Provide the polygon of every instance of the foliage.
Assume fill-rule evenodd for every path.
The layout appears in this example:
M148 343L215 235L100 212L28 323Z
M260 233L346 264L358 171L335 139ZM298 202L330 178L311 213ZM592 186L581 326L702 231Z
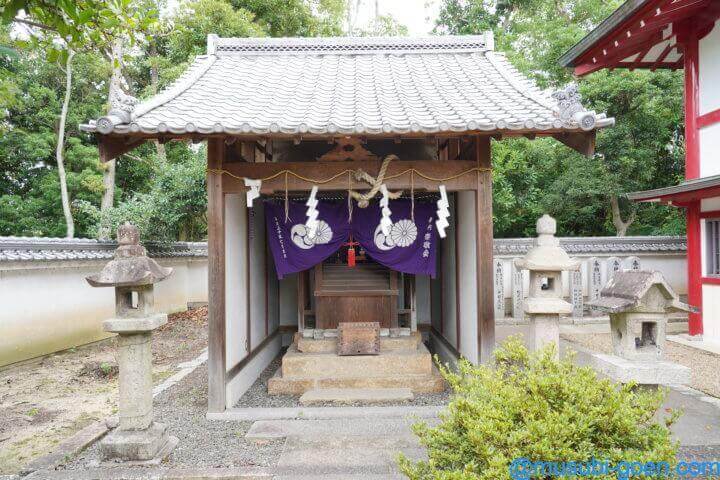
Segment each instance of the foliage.
M148 2L128 0L3 0L0 4L0 20L5 24L16 21L37 29L30 38L33 42L44 45L47 50L47 59L52 62L67 55L67 49L77 50L102 48L110 44L115 38L126 37L133 42L155 21L158 13Z
M493 145L495 236L503 237L534 234L534 220L544 211L557 217L560 231L564 235L607 235L616 233L610 201L626 192L676 184L683 176L682 72L656 71L601 71L579 79L580 90L587 108L616 118L616 126L599 131L595 158L586 159L554 140L504 140ZM570 72L558 64L559 57L618 6L619 1L585 0L444 0L438 20L437 31L458 34L475 34L492 29L496 38L496 49L504 52L516 67L545 88L558 88L571 80ZM638 209L637 219L630 227L630 234L682 234L684 230L680 212L675 209L644 205L638 206L619 199L623 219Z
M354 35L361 36L408 36L408 27L400 23L391 15L379 15L372 19L372 20L368 26L360 30L353 32Z
M60 2L42 0L22 3L30 9L24 20L47 23L45 31L29 26L38 38L11 40L8 25L0 25L0 187L0 235L61 236L65 233L54 150L57 136L57 120L62 101L65 75L53 56L48 55L44 41L51 41L57 35L54 25L69 18L71 47L80 48L73 62L75 66L65 146L67 180L77 236L95 236L102 225L115 225L126 218L137 222L146 238L173 240L182 239L201 240L205 234L204 150L198 151L185 142L171 142L165 145L166 156L161 159L154 144L148 143L119 158L116 169L115 208L101 217L99 206L103 192L102 171L95 138L78 130L79 125L102 115L106 110L108 83L112 68L102 44L118 35L126 35L136 43L123 67L130 89L144 98L165 87L182 73L194 56L205 53L207 34L214 33L224 36L302 35L339 34L345 5L343 0L244 1L212 0L186 1L170 16L152 24L163 0L128 0ZM152 85L150 66L155 64L160 78L156 85ZM4 13L18 3L0 0ZM60 52L70 44L55 42L52 47ZM75 22L72 17L87 11L81 15L90 23ZM114 20L108 18L108 11L121 10ZM104 32L87 30L108 25ZM19 15L17 8L7 19ZM134 20L125 21L127 15L134 15ZM95 25L96 15L102 16Z
M413 480L510 479L509 466L513 459L526 458L535 461L575 461L608 460L611 465L624 461L633 462L666 461L672 466L676 461L677 443L672 440L668 426L676 419L675 415L670 416L665 424L655 423L653 416L663 402L664 392L650 392L636 389L634 385L617 385L606 379L600 379L591 367L577 367L570 358L556 361L554 345L535 353L529 353L518 338L512 338L495 352L495 366L476 366L465 360L460 361L457 373L442 367L442 373L455 393L438 427L421 423L414 426L414 430L428 450L428 460L414 463L401 455L400 466L404 474Z
M185 162L181 163L169 164L158 173L149 191L145 193L138 193L103 213L92 203L83 203L82 208L86 214L96 219L94 229L107 226L114 233L120 224L128 220L138 227L144 239L159 241L190 240L201 240L206 234L206 215L207 203L205 177L205 150L201 149Z

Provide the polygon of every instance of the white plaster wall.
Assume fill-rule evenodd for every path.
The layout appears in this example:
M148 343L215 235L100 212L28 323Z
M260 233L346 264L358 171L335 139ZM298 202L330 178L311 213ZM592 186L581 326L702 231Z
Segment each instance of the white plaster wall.
M711 341L720 342L720 285L708 284L702 284L703 303L702 307L703 321L703 338Z
M581 270L583 274L583 293L587 296L589 291L588 272L588 262L593 256L601 260L601 277L603 285L609 280L607 260L614 255L622 260L624 268L629 268L628 259L632 256L639 257L641 269L659 270L677 293L683 295L687 294L687 264L685 252L672 253L656 252L635 252L626 254L608 253L581 255L570 255L582 261ZM511 286L508 280L510 265L517 256L505 255L499 255L494 258L503 262L504 266L504 296L506 300L506 313L509 317L511 312L509 300L512 296ZM563 293L569 297L569 279L567 273L563 273ZM528 291L529 283L527 272L523 272L523 290L525 297Z
M699 130L700 172L701 177L716 175L720 174L720 123L716 123ZM720 63L720 58L717 62Z
M461 327L459 352L469 360L475 363L479 363L478 347L477 314L477 294L478 288L486 288L493 289L494 285L477 285L477 278L476 245L477 231L475 210L475 192L469 191L457 192L458 211L461 218L457 218L458 252L460 261L458 265L459 274L460 314Z
M272 330L266 324L266 314L269 307L269 295L266 296L267 282L269 275L267 269L264 212L263 202L256 201L252 209L248 211L252 225L249 256L250 264L250 299L251 323L251 350L261 343Z
M457 321L456 296L456 271L455 267L456 263L455 239L459 222L455 221L451 221L449 226L446 231L446 238L441 240L440 244L441 254L441 260L440 267L442 271L441 283L442 285L441 303L442 313L442 331L438 330L443 336L454 348L458 349L457 340L457 332L456 325ZM455 212L456 195L450 195L448 199L450 204L450 211Z
M716 211L720 210L720 197L712 197L714 198L701 199L701 211L705 212L712 211Z
M428 326L431 322L431 294L430 277L423 275L415 275L415 286L416 308L417 321L418 325L424 324Z
M714 28L707 36L700 40L699 45L699 84L700 88L699 97L699 113L702 115L720 108L720 21L716 21Z
M246 263L247 253L247 219L246 198L244 194L225 195L225 222L226 226L225 239L225 251L226 273L225 277L226 299L226 365L230 368L247 355L249 351L247 343L247 286Z
M102 321L114 316L114 288L93 288L86 282L85 277L100 272L106 261L83 261L10 263L0 266L0 304L4 306L0 311L0 366L9 364L100 340L112 336L102 330ZM172 267L174 271L170 277L155 285L155 311L170 313L185 310L188 302L207 302L207 259L189 259L158 259L160 265Z

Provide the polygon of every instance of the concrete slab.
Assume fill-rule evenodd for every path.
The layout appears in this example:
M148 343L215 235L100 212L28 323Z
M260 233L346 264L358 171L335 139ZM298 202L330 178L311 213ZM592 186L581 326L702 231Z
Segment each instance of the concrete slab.
M307 437L350 436L360 437L407 436L413 435L410 426L418 420L411 418L392 418L377 420L372 417L367 418L314 420L279 420L257 421L253 424L245 436L245 438L254 440L259 439L272 439L301 436ZM428 423L434 423L438 420L428 419Z
M706 339L698 340L700 339L693 339L686 335L669 335L665 338L669 341L689 347L693 348L717 355L720 355L720 343L711 341Z
M300 397L299 401L301 405L310 405L328 403L346 404L355 403L369 404L402 401L409 401L415 398L410 388L329 388L327 389L315 389L307 391Z
M660 418L666 418L673 410L682 410L682 415L671 428L672 433L682 446L699 446L720 445L720 409L715 402L703 400L704 393L680 387L669 388L668 394L658 416Z
M612 355L597 353L591 353L590 365L596 370L617 382L626 383L634 381L641 385L688 385L691 380L691 372L690 368L674 363L666 361L636 360L631 360Z
M384 433L376 435L363 436L351 435L305 435L288 437L283 452L275 469L278 474L301 474L309 472L316 474L358 474L362 473L381 474L398 474L397 455L401 452L413 460L425 459L426 455L415 436L409 433L395 434Z
M336 419L355 419L370 418L381 419L404 418L408 417L426 419L436 418L444 406L374 406L370 407L296 407L274 408L231 408L222 412L206 414L207 420L238 421L284 420L300 419L309 420Z

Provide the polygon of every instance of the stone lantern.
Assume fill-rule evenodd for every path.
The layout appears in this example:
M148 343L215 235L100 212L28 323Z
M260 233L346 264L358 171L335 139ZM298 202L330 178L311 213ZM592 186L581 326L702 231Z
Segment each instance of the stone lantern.
M537 350L550 343L556 345L556 355L559 351L559 325L560 315L572 313L573 306L563 299L562 271L579 270L580 262L570 258L566 252L559 246L559 240L555 237L556 229L556 220L545 213L536 223L537 237L533 246L524 257L515 260L515 265L520 269L529 270L529 290L528 297L524 304L524 312L528 315L530 322L529 347L533 350Z
M599 370L615 380L626 383L632 381L642 385L677 384L688 384L690 379L690 369L664 360L667 321L670 312L694 312L698 310L682 302L659 271L624 270L616 272L601 291L600 297L588 304L592 308L609 315L614 355L593 354L593 365Z
M139 244L139 234L137 228L128 222L118 228L117 237L119 245L112 259L100 273L86 278L92 287L115 287L116 317L103 322L104 331L118 333L119 393L119 426L104 438L99 445L104 459L117 459L142 462L160 458L168 454L178 442L177 438L168 436L165 425L155 422L153 418L151 331L167 323L167 315L154 313L153 285L172 274L172 269L162 267L147 255L146 249Z

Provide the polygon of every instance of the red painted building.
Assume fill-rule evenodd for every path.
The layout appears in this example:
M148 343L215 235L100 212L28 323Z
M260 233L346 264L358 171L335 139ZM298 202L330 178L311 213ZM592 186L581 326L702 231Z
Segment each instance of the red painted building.
M720 23L720 0L628 0L600 25L559 59L562 65L573 68L575 74L581 76L606 68L685 69L685 134L686 140L685 181L679 185L648 191L629 193L628 197L634 201L657 202L686 209L688 256L688 302L701 308L701 313L690 314L689 330L692 335L704 334L707 339L720 341Z

